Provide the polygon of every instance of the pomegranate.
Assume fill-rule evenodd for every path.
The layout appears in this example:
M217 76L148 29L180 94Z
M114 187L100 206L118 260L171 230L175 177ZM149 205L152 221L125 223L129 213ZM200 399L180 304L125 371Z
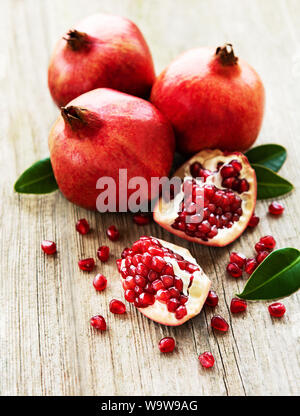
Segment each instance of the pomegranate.
M205 352L201 354L200 353L199 358L198 356L199 361L204 368L209 368L213 367L215 360L213 356L210 352Z
M110 88L141 97L148 98L155 76L151 54L142 34L136 25L128 19L122 17L103 14L96 14L83 20L66 33L57 43L50 62L48 72L48 86L53 99L59 107L64 106L70 101L82 94L91 90L102 87Z
M249 148L255 142L261 127L263 117L265 96L263 84L257 73L249 64L235 56L230 43L216 49L204 48L189 50L172 62L159 76L153 86L151 94L151 102L164 114L174 127L178 150L183 153L191 154L206 148L219 148L223 150L234 151L238 150L243 151Z
M268 210L269 208L269 213L273 215L280 215L282 214L284 210L284 206L283 205L275 201L270 204Z
M210 281L196 262L188 250L162 240L145 236L136 241L131 248L124 249L118 267L121 275L121 279L125 294L125 299L135 305L139 311L149 318L162 324L173 326L180 325L200 313L210 288Z
M169 124L157 109L149 103L139 98L108 89L96 89L78 97L62 110L50 133L49 142L51 161L55 177L60 189L67 199L80 206L90 209L96 209L96 202L98 195L104 192L107 197L106 190L97 190L96 185L98 180L102 177L110 177L116 185L116 210L127 211L128 198L136 190L128 188L128 183L131 178L141 176L150 184L152 177L158 177L167 176L171 167L174 151L174 138L172 130ZM141 204L150 200L150 190L145 186L140 191ZM123 185L119 183L119 169L127 169L127 179ZM123 188L119 195L119 187Z
M41 244L41 247L44 252L48 255L52 255L56 253L57 249L56 247L56 243L52 241L48 240L43 240Z
M175 176L182 178L192 176L184 181L180 191L175 195L174 199L168 200L160 198L154 210L154 220L167 230L187 240L213 246L224 246L230 243L240 236L247 226L255 207L257 189L255 172L251 167L246 157L240 153L224 153L219 150L205 150L195 155L176 172ZM202 183L199 178L203 179Z

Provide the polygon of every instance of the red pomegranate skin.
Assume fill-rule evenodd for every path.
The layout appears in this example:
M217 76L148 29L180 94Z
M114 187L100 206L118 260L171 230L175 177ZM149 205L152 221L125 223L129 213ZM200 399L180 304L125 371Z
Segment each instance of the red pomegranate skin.
M200 48L188 51L173 61L159 76L153 86L151 94L151 101L167 118L171 123L174 129L178 151L188 154L197 152L206 148L233 151L243 151L249 148L257 138L262 122L264 111L265 94L262 82L255 70L243 60L239 59L235 65L224 65L216 54L216 50L208 48Z
M102 14L95 14L83 20L72 28L87 35L87 41L73 49L67 40L68 34L64 35L57 43L51 58L48 70L48 86L53 99L58 106L63 106L78 96L88 91L98 88L110 88L148 99L155 76L154 68L151 54L145 39L137 26L128 19L118 16Z
M49 145L51 161L56 180L61 191L68 200L80 206L91 210L96 209L96 198L102 191L96 188L97 180L104 176L112 177L116 183L116 189L119 190L119 169L127 169L128 182L132 177L143 176L150 185L151 177L168 176L172 163L174 152L174 135L170 125L162 114L150 103L142 99L109 89L96 89L78 97L70 103L71 108L78 108L83 109L84 118L82 123L78 120L71 124L60 115L51 130L49 137ZM117 210L120 201L126 205L128 199L120 198L117 191ZM148 190L143 188L142 202L148 200ZM128 190L128 196L136 190Z

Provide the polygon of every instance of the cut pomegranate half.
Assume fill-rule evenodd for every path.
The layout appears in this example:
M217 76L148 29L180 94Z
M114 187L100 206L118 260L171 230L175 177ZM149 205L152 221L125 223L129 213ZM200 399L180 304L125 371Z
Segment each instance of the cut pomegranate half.
M131 248L126 248L117 262L125 295L125 299L135 305L139 311L149 318L162 324L173 326L178 326L200 313L209 291L211 283L208 278L187 249L175 245L168 242L151 237L142 237L131 246Z
M167 230L187 240L210 246L223 246L227 245L239 237L247 226L255 209L257 189L256 176L246 157L240 152L229 153L218 150L204 150L194 156L180 168L176 171L175 176L185 180L180 190L173 199L167 201L162 197L157 203L154 210L154 220Z

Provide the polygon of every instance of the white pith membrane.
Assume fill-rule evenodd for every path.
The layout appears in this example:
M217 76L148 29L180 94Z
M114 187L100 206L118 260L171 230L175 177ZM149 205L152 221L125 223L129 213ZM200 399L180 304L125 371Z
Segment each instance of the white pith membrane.
M165 201L164 198L160 198L155 207L153 215L154 220L164 228L173 233L187 240L206 245L217 246L224 246L230 243L240 236L245 229L255 209L257 186L255 173L245 156L241 153L237 152L225 155L221 150L203 150L194 156L176 171L174 175L180 178L190 177L192 179L190 171L190 167L194 162L198 162L206 169L212 171L212 175L207 177L205 182L197 183L201 187L210 184L214 185L220 190L226 191L230 190L240 197L242 201L241 206L242 210L242 214L237 221L232 224L231 228L218 228L218 232L216 236L205 241L197 237L189 236L183 231L173 228L172 226L177 218L180 204L184 196L182 188L172 201ZM241 193L222 186L221 165L216 173L218 163L228 164L234 160L240 162L242 166L239 176L240 179L246 179L249 185L249 190Z
M200 268L192 273L180 268L176 259L169 257L166 253L163 257L165 261L173 266L175 276L181 279L183 283L183 294L189 297L184 306L186 307L187 313L183 318L177 319L174 312L169 312L166 304L157 299L155 293L155 303L146 307L141 308L137 307L138 310L147 317L161 324L172 326L177 326L182 324L193 317L199 314L204 304L211 286L211 282L188 250L184 248L162 240L155 238L162 246L167 248L183 257L187 261ZM125 267L125 258L122 260L120 268ZM124 279L122 276L120 278L123 283ZM191 283L191 277L193 278Z

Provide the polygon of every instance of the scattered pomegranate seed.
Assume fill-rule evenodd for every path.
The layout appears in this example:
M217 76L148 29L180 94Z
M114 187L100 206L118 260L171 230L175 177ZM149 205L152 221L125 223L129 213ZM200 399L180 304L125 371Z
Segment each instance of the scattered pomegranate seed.
M204 368L209 368L213 367L215 361L213 355L209 352L205 352L201 354L200 354L198 358L201 364Z
M55 242L48 240L43 240L41 244L41 247L44 252L48 255L50 255L55 254L57 250Z
M242 276L242 269L235 263L229 263L226 269L229 274L233 277L237 278Z
M233 298L231 301L230 309L232 313L237 313L244 312L247 308L247 302L244 300L237 298Z
M272 235L268 235L267 236L261 237L259 241L262 245L263 244L266 249L268 249L272 250L276 246L276 242Z
M246 256L243 255L243 254L235 252L232 252L230 255L230 262L235 264L242 269L244 267L246 260Z
M93 281L93 285L96 290L98 291L102 291L106 288L107 284L107 280L105 276L99 273L99 274L96 275Z
M76 225L76 229L79 233L83 235L87 234L90 230L90 228L89 224L86 219L81 219L77 221Z
M108 260L109 256L109 247L107 246L100 246L97 251L97 257L98 257L100 261L105 262Z
M109 308L112 313L117 314L124 314L126 311L126 307L124 303L118 300L114 299L110 301Z
M108 237L111 241L116 241L118 240L120 236L119 232L115 226L113 225L112 225L107 229L106 233Z
M91 326L92 326L96 329L104 331L107 327L106 326L106 322L102 315L96 315L91 318L90 321Z
M208 295L205 302L205 305L212 307L213 307L217 306L219 298L215 291L209 291Z
M139 213L138 213L133 216L133 221L138 225L145 225L149 224L150 220L150 216L145 214Z
M258 264L255 258L250 258L246 260L245 269L246 273L250 275L253 273L256 268L257 268Z
M258 253L266 250L266 247L261 243L259 242L255 244L255 249L257 252Z
M95 262L93 258L89 258L85 259L79 260L78 265L81 270L86 271L91 271L93 270L95 266Z
M158 345L161 352L166 353L171 352L174 350L175 346L175 342L174 338L170 337L166 337L160 340Z
M225 319L222 317L218 315L216 315L212 317L211 322L211 327L215 329L223 332L227 332L229 328L229 326Z
M262 251L258 253L256 257L257 262L260 264L270 253L267 251Z
M248 224L248 228L249 227L253 228L257 226L260 220L260 218L259 217L255 215L255 212L250 219Z
M285 305L279 302L277 302L270 305L269 305L268 309L271 316L276 317L281 317L285 314L286 310Z
M269 206L269 213L273 215L280 215L282 214L284 210L284 206L281 204L277 202L272 202Z

